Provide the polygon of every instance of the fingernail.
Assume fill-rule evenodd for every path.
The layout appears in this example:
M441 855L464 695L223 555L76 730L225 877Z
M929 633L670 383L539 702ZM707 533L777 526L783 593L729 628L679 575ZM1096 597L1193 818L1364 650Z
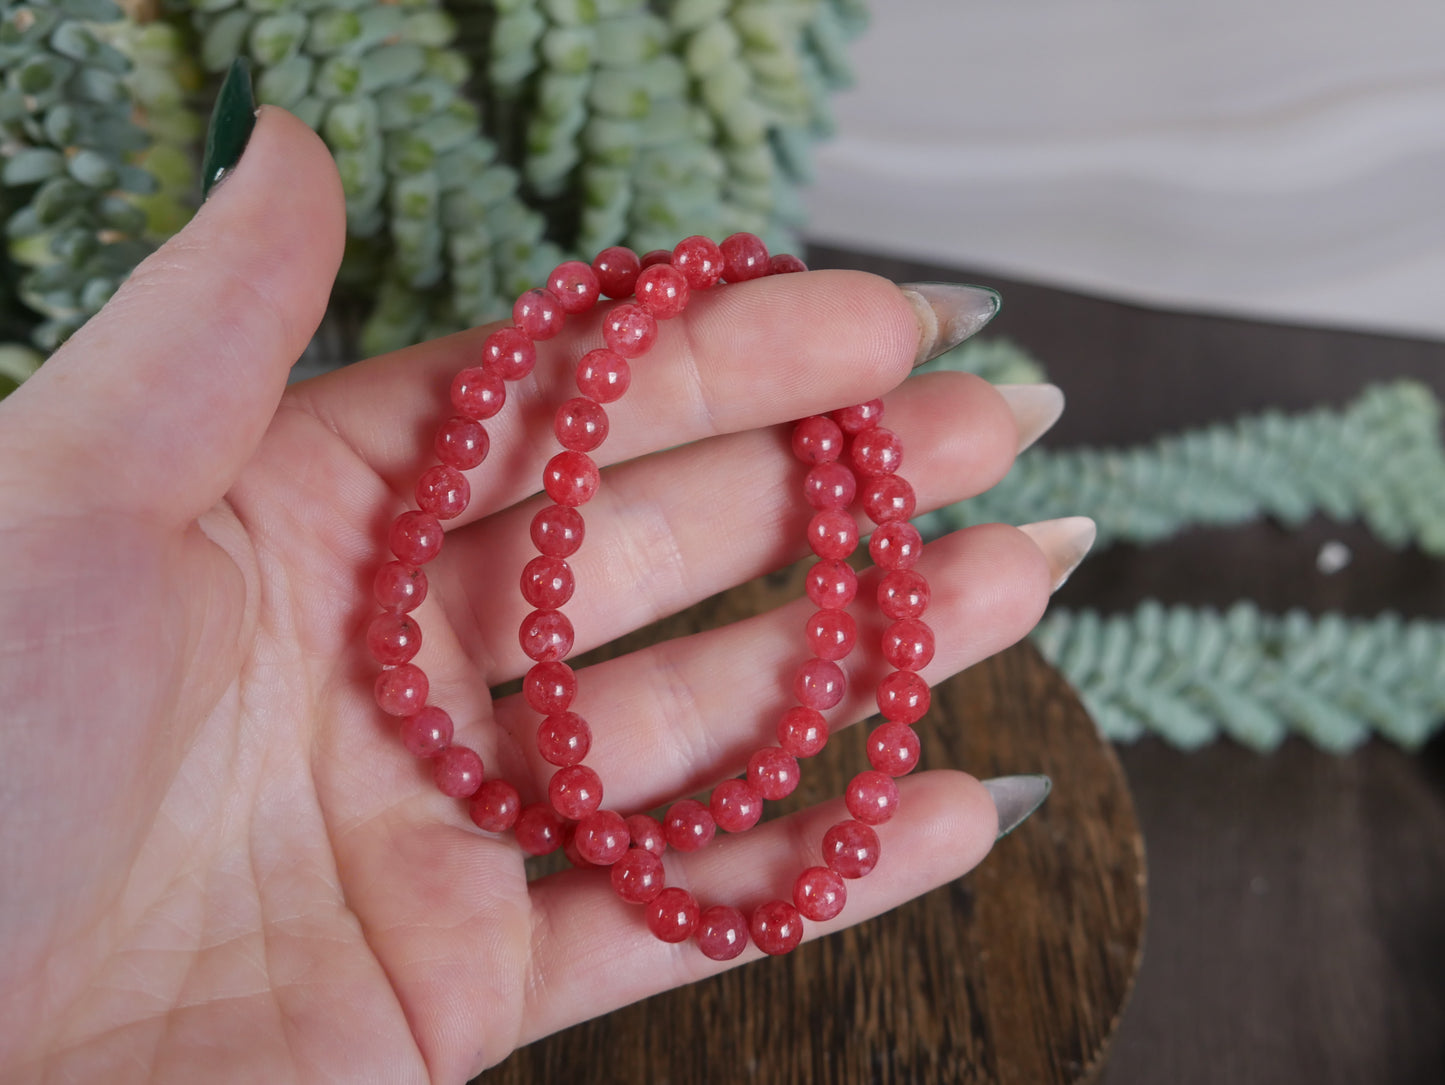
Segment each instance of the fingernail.
M983 328L999 311L1001 299L997 292L984 287L939 283L909 283L899 286L914 308L920 325L920 342L914 365L919 365L947 351Z
M231 65L218 93L207 133L202 170L202 200L206 199L214 187L239 161L255 126L257 105L255 100L249 63L245 58L238 57Z
M1073 516L1020 525L1020 529L1036 543L1046 556L1050 567L1051 591L1058 591L1087 554L1095 541L1097 530L1095 522L1087 516Z
M1004 838L1030 817L1049 796L1052 786L1050 777L1040 774L1006 776L983 780L982 785L987 790L995 805L998 813L998 832L996 840Z
M1055 424L1064 409L1065 399L1063 391L1053 384L1039 383L1035 384L1001 384L994 387L1003 396L1015 418L1019 436L1019 442L1017 451L1021 452L1029 447Z

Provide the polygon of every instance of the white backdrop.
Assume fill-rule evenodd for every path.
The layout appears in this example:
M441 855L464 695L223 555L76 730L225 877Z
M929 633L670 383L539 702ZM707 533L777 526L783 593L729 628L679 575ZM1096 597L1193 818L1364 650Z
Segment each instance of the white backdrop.
M1163 305L1445 338L1445 0L1253 0L1096 0L874 0L872 26L852 47L858 85L834 99L839 132L819 149L817 178L808 194L811 238L908 255Z

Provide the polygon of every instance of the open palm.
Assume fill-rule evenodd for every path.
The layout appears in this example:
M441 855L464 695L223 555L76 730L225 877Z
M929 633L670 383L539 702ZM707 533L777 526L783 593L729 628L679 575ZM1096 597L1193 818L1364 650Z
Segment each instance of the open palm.
M359 646L386 524L405 505L454 372L474 360L482 332L457 335L283 391L287 370L319 320L342 247L342 198L325 148L292 117L266 109L240 164L184 233L144 266L109 307L0 408L0 611L5 619L0 666L0 1079L460 1081L537 1036L723 968L689 947L660 944L593 873L572 870L529 885L516 844L480 833L405 752L369 693L375 669ZM633 390L612 408L602 490L590 505L570 612L581 651L797 557L805 521L780 422L887 392L889 424L904 436L921 509L991 486L1010 464L1019 435L1005 400L978 380L946 373L898 388L917 346L915 317L894 286L862 274L820 273L743 284L702 295L634 368ZM467 516L453 523L419 616L433 698L457 720L458 738L534 800L546 786L526 706L488 692L523 673L516 576L531 553L526 527L567 365L598 339L586 322L546 345L535 376L511 387ZM586 669L577 705L597 734L590 760L608 787L606 806L632 812L730 775L769 735L809 608L806 602ZM1020 638L1041 613L1051 577L1048 560L1024 533L996 525L950 536L925 554L940 652L925 673L934 682ZM886 827L881 872L855 883L841 922L857 922L965 871L989 849L997 821L978 782L956 772L908 777L900 815ZM784 892L842 808L837 803L775 821L689 857L668 856L668 881L742 905ZM854 721L868 714L866 671L834 719Z

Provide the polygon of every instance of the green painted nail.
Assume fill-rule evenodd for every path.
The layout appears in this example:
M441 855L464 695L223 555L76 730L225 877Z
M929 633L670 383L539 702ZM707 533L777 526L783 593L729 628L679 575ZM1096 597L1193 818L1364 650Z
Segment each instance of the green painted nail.
M239 56L231 65L219 91L208 128L202 171L202 199L207 198L213 187L239 160L255 127L257 105L255 100L249 62Z

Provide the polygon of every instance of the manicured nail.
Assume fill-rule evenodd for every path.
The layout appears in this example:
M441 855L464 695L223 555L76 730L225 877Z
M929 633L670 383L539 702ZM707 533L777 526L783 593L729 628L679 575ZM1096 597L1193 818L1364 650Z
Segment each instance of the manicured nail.
M899 286L914 308L920 325L920 339L914 365L919 365L947 351L983 328L999 311L1001 299L997 292L984 287L938 283L910 283Z
M1065 399L1062 390L1053 384L1039 383L1035 384L1003 384L994 386L1002 394L1015 418L1019 439L1017 451L1021 452L1029 447L1055 424L1064 409Z
M1031 816L1049 796L1052 786L1050 778L1042 773L999 777L981 781L993 800L998 813L998 832L996 840L1004 838Z
M255 127L257 110L249 62L239 56L231 65L218 93L207 133L202 170L202 199L207 198L213 188L238 162Z
M1073 516L1020 525L1020 529L1034 541L1044 553L1049 563L1051 578L1051 591L1056 591L1061 587L1087 554L1095 541L1098 527L1091 518L1084 516Z

